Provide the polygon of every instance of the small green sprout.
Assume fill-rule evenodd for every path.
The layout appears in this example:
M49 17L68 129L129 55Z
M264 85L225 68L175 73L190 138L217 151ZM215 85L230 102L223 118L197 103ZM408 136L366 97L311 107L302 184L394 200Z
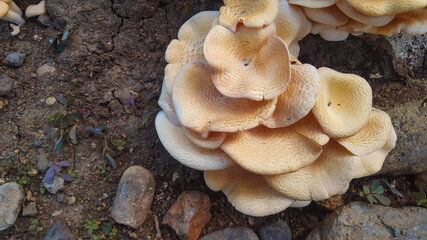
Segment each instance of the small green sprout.
M124 145L125 147L126 142L122 140L118 140L115 144L116 147L119 151L123 151L124 149Z
M417 194L417 199L416 201L418 206L427 207L427 200L426 193L423 191L419 191Z
M91 219L93 220L88 220L87 224L84 225L87 230L88 228L88 234L91 235L93 234L93 231L99 229L100 221L98 221Z
M42 196L46 191L46 188L44 186L42 182L39 187L39 191Z
M19 184L24 185L29 184L30 180L31 179L27 176L22 176L18 181Z
M28 229L32 231L30 232L34 235L37 235L38 233L39 232L43 230L43 228L38 226L38 221L39 220L36 219L32 220L28 228L30 228Z
M363 185L363 192L359 192L359 196L364 197L366 197L370 204L381 202L380 203L385 206L389 206L391 203L390 199L384 196L383 197L384 191L384 189L380 182L376 180L377 181L373 181L371 185L371 189L369 189L369 187L365 185Z

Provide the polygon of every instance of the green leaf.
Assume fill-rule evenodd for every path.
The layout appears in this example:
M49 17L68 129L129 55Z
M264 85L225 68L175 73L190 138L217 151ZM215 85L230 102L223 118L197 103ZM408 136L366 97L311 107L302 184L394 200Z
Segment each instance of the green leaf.
M31 179L27 176L24 176L20 178L18 182L19 184L24 185L28 184L30 180Z
M45 117L47 118L47 119L51 121L55 121L55 119L53 115L49 115Z
M115 158L113 158L109 155L104 156L107 158L107 161L108 159L113 168L116 168L116 163L114 159Z
M83 120L84 116L83 113L79 112L72 112L74 113L70 113L65 116L65 118L66 118L68 122L77 122Z
M95 230L97 230L99 227L99 225L95 224L91 227Z
M75 102L75 98L70 97L67 101L66 106L67 107L71 105Z
M369 188L365 185L363 185L363 192L366 194L370 194L370 192Z
M363 192L359 192L359 196L363 197L364 195L365 197L365 193Z
M62 121L65 116L65 112L63 112L55 119L54 124L55 127L60 127L62 125Z
M62 147L63 143L63 138L62 133L58 141L56 142L55 147L55 151L60 151Z
M77 144L76 132L77 128L77 124L75 124L71 129L69 135L70 138L72 143L75 144Z
M380 185L381 187L381 185L380 181L376 180L374 181L373 181L371 185L371 189L374 190L378 188Z
M388 198L382 195L378 194L373 194L378 201L385 206L389 206L391 204L391 200Z
M103 226L102 228L102 232L106 233L110 232L111 228L110 226Z
M384 194L384 190L383 186L379 185L381 186L376 187L375 190L372 191L373 193Z
M372 204L377 202L373 195L372 194L368 194L367 197L367 199L371 205L372 205Z

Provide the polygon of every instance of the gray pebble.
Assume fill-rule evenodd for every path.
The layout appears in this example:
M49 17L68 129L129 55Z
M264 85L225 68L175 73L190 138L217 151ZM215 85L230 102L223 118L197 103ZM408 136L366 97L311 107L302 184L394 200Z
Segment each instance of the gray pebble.
M8 54L6 58L6 64L12 67L21 67L23 64L25 58L25 54L20 53L16 52L13 53L9 54Z

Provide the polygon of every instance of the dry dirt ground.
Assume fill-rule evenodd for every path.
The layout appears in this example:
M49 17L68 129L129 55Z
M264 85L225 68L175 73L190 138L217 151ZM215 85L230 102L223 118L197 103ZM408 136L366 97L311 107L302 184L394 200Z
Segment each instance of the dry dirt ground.
M34 19L28 19L17 37L11 37L8 23L0 20L0 60L13 51L26 54L24 65L19 68L11 68L0 62L0 75L7 75L15 80L14 90L3 98L4 106L0 111L0 155L2 180L15 182L24 175L23 171L34 168L39 160L57 161L68 160L73 164L69 169L77 172L75 180L65 186L65 194L76 196L76 204L68 205L56 202L55 196L48 193L41 194L39 189L43 174L32 176L24 188L35 196L39 213L33 217L19 217L14 227L0 233L0 239L41 239L54 222L67 223L76 235L85 239L90 239L84 226L90 218L118 228L124 239L129 239L128 234L135 231L113 223L109 212L120 177L126 168L133 165L141 165L152 172L156 179L156 191L150 214L143 226L134 232L142 239L153 239L156 234L155 215L161 220L183 190L196 190L208 194L213 204L212 209L213 217L201 234L230 226L247 226L256 230L263 224L280 218L286 221L292 229L295 239L303 239L309 232L330 210L342 205L341 201L329 201L323 205L314 203L304 209L289 209L277 215L260 218L251 218L234 210L222 193L215 193L209 190L204 183L202 173L182 166L169 155L159 141L153 124L154 114L141 128L137 128L144 120L146 114L158 108L156 104L160 91L165 66L164 53L169 42L176 37L178 29L186 20L199 11L220 9L221 1L203 0L94 0L88 1L66 0L46 0L47 9L54 22L52 27L44 27ZM327 66L340 71L359 74L370 82L374 91L374 105L378 107L388 106L406 101L421 100L425 94L425 89L408 83L394 72L390 58L380 49L368 44L364 38L351 37L343 42L329 43L316 36L309 36L301 42L301 61L310 63L318 67ZM59 112L62 105L58 103L50 107L44 101L49 97L57 97L62 94L77 99L68 110L84 112L84 120L77 128L78 144L66 145L58 152L54 151L55 138L49 136L54 124L45 117ZM108 168L105 174L96 168L107 161L98 157L101 144L98 138L83 133L84 126L106 126L105 134L111 147L119 140L127 142L116 158L117 169ZM58 53L49 48L49 41L62 33L68 26L74 32L65 43L65 51ZM344 203L359 199L358 194L362 185L372 179L364 179L353 182L347 194L342 197ZM404 192L410 188L410 179L404 176L388 178L392 181L398 181L399 190ZM56 68L55 72L39 76L35 73L44 63ZM178 239L166 225L159 225L163 239ZM43 230L34 235L27 229L33 219L37 219ZM22 10L40 0L16 0ZM36 140L44 142L40 148L33 147ZM393 201L394 206L412 203ZM129 104L129 96L135 99L135 105ZM377 72L383 77L370 78ZM172 181L172 175L178 176L177 181Z

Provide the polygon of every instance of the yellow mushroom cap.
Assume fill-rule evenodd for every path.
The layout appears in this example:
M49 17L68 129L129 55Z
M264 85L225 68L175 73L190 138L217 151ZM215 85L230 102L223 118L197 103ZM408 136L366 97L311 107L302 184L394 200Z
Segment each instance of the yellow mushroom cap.
M10 3L12 0L0 0L0 2Z
M284 41L275 35L275 25L271 24L266 27L259 29L251 29L239 24L237 31L233 32L226 28L220 25L215 26L209 33L205 41L204 52L207 61L212 70L214 84L221 93L229 97L238 98L249 98L257 101L274 99L284 92L290 79L290 66L288 49Z
M205 171L204 176L207 186L215 191L222 190L227 197L228 201L239 211L247 215L254 216L265 216L278 213L282 211L293 204L295 200L285 198L280 194L273 190L269 186L261 176L251 173L237 167L235 167L217 171Z
M204 138L199 135L199 134L195 132L190 129L183 127L184 128L184 132L188 139L195 144L203 148L210 149L215 149L219 148L224 141L226 137L226 133L220 132L210 132L208 136L209 137Z
M347 74L338 72L328 68L319 68L318 71L320 79L320 90L314 107L312 110L321 127L325 133L334 138L342 138L351 136L359 132L367 124L372 107L372 92L371 88L365 79L353 74Z
M306 7L315 8L323 8L331 6L335 4L338 0L299 0L289 0L287 1L291 4L298 5Z
M377 16L370 16L363 13L359 11L347 2L349 1L347 0L339 0L336 4L337 7L349 17L357 21L368 25L377 26L383 26L387 24L393 20L394 16L394 15Z
M1 18L7 14L9 10L9 8L8 4L7 4L4 2L0 1L0 18Z
M281 0L280 2L278 15L274 21L276 28L276 35L283 39L290 49L291 49L292 44L297 45L299 44L296 42L302 39L310 33L311 27L311 23L304 13L301 7L296 5L290 5L287 1ZM293 53L296 57L298 55Z
M275 112L265 121L262 124L270 128L286 127L296 122L308 114L315 104L317 94L318 94L320 86L317 70L314 66L307 64L302 65L291 65L291 80L284 93L279 96L278 99Z
M205 62L197 61L188 64L181 68L175 79L172 96L175 111L181 124L191 129L199 134L203 137L206 137L210 131L225 132L234 132L241 130L249 129L257 126L265 119L273 113L276 105L277 99L266 101L254 101L249 99L239 98L231 98L223 95L216 89L212 80L210 68Z
M334 5L329 7L323 8L312 8L304 7L303 9L307 17L312 20L320 23L333 26L337 26L342 25L348 22L349 18L340 10Z
M199 60L204 60L203 49L203 44L206 37L211 28L212 24L219 15L219 11L204 11L195 15L182 25L178 33L178 40L172 40L166 50L165 59L169 64L166 66L164 79L166 86L166 90L170 96L172 93L172 88L175 77L181 67L188 63Z
M367 15L374 16L378 16L391 15L410 11L426 7L427 5L427 0L347 0L349 4L355 8L359 11Z
M243 23L246 27L255 28L260 28L273 22L278 12L279 0L224 0L225 6L220 8L219 24L229 29L234 32L238 24L239 23Z
M234 165L234 162L220 149L211 150L202 148L191 142L186 136L182 127L174 124L169 120L164 111L160 111L157 116L155 122L156 129L160 140L168 152L177 160L184 165L188 166L188 167L203 171L210 170L218 170L227 168Z
M360 164L360 158L348 152L345 148L333 141L328 141L330 142L323 147L323 151L319 158L313 163L292 173L287 173L279 175L265 175L264 177L269 185L274 189L278 191L288 198L297 200L308 201L312 200L316 201L323 200L331 196L344 193L347 189L349 184Z
M384 112L377 109L372 109L372 110L367 123L361 131L354 135L346 138L340 138L335 140L342 145L355 155L359 156L363 156L371 153L381 148L385 144L389 137L392 126L391 120L387 113Z
M32 17L42 15L46 13L45 2L45 0L43 0L38 3L39 4L33 5L29 5L27 8L25 12L26 17Z
M328 143L330 139L328 135L323 132L319 124L314 116L312 112L308 113L305 117L294 124L290 126L294 131L308 138L313 140L322 146Z
M388 154L395 146L397 140L397 136L395 131L393 127L391 127L388 133L388 138L385 144L379 149L367 155L360 157L361 163L354 175L353 178L358 178L368 176L376 173L380 171L385 159Z
M264 175L281 174L295 171L312 163L318 158L322 151L322 146L313 140L295 132L292 127L272 129L267 128L263 126L261 126L248 130L235 133L228 134L226 139L220 148L229 155L238 165L251 172Z
M313 22L311 32L313 34L318 34L324 39L328 41L342 41L346 39L349 35L350 31L342 29L337 28L336 26L332 26L319 23L315 22Z

